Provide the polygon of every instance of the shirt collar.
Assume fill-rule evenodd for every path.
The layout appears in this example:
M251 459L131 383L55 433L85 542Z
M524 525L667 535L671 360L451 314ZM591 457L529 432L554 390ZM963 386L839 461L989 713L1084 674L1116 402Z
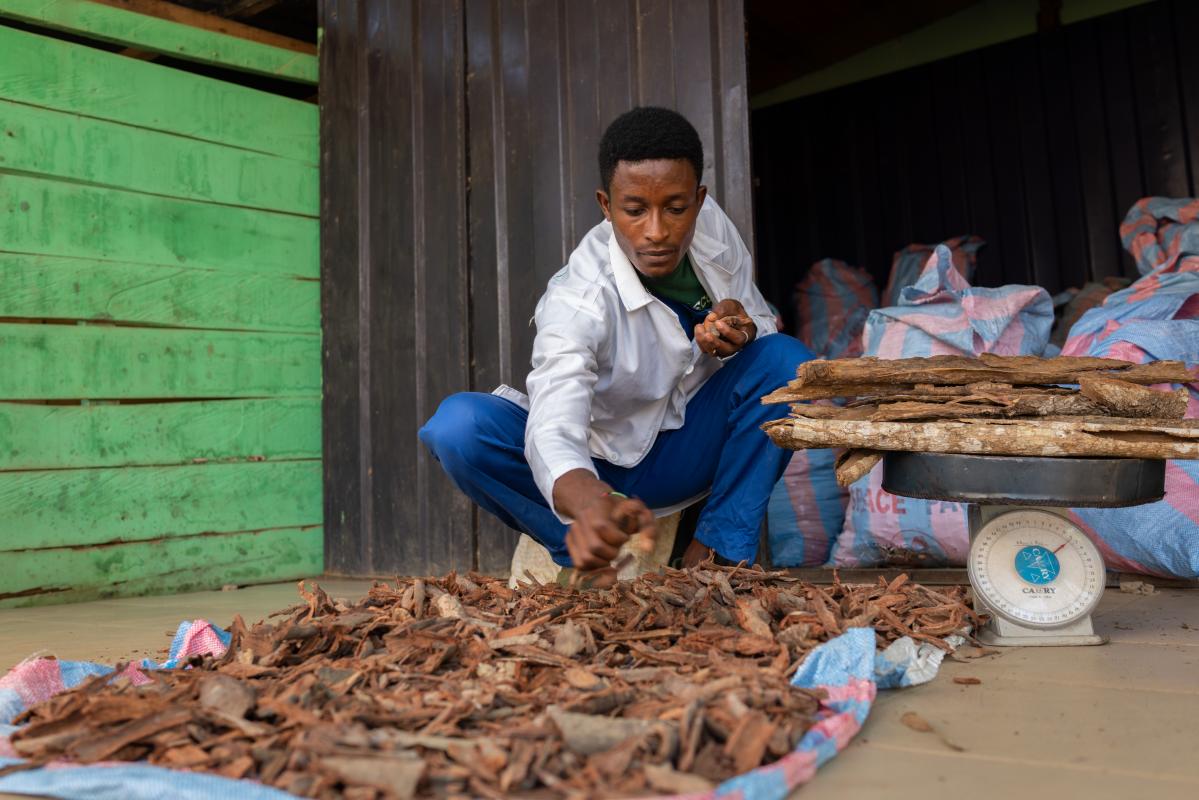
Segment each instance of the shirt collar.
M641 281L634 267L619 246L614 232L611 232L608 243L610 259L617 291L627 311L633 311L650 303L654 298ZM691 257L693 270L702 275L706 273L710 267L714 267L727 274L731 274L731 270L714 259L729 248L726 244L699 231L698 224L688 252Z

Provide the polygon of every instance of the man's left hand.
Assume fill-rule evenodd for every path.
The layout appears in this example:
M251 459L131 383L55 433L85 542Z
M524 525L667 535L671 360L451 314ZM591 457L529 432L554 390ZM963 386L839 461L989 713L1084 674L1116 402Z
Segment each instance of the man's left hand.
M756 338L756 326L738 301L730 299L720 301L714 306L704 321L695 327L694 338L702 352L720 358L726 358L738 352Z

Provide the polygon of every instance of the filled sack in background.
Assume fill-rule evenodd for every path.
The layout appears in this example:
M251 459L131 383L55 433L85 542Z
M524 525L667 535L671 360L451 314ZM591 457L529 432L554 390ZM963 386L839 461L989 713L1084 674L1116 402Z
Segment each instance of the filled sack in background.
M832 545L842 529L848 497L847 490L837 485L833 468L837 451L827 449L796 452L768 500L767 528L772 564L777 567L822 566L828 559ZM797 335L819 359L847 358L861 355L862 332L868 313L878 305L878 291L868 271L839 260L827 258L814 263L796 286L794 293Z
M949 251L954 269L968 282L973 280L978 251L986 242L978 236L967 235L953 238L937 245L919 244L911 244L894 254L887 285L882 294L881 305L885 307L899 305L903 289L914 285L924 272L926 265L938 247L945 246Z
M898 305L870 313L864 330L865 354L890 359L944 354L976 356L986 352L1003 355L1040 355L1046 346L1054 317L1051 297L1041 287L1013 285L996 288L974 288L955 266L949 246L937 246L916 283L901 291ZM968 551L967 505L894 496L882 489L882 464L850 486L850 503L843 528L833 548L830 566L850 567L963 565Z
M1071 330L1062 354L1116 358L1139 363L1162 359L1183 360L1191 369L1199 365L1199 200L1147 198L1134 205L1121 228L1124 242L1144 276L1125 290L1110 295L1101 306L1086 312ZM1100 549L1110 570L1187 578L1199 577L1199 461L1168 461L1165 499L1156 503L1121 509L1071 509L1071 517ZM1187 418L1199 418L1199 384L1190 384Z
M869 273L865 270L835 259L827 258L813 264L795 288L795 307L797 323L797 337L806 344L817 358L828 359L857 357L862 353L861 335L868 313L878 306L878 291Z

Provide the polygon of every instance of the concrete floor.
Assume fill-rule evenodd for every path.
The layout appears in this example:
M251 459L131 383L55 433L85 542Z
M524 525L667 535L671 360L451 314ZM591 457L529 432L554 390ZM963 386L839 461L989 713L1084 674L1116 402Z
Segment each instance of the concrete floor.
M963 663L948 661L931 685L881 694L861 734L795 796L805 800L862 799L927 800L953 792L984 800L1049 793L1068 798L1195 798L1199 790L1199 591L1164 589L1149 597L1108 590L1096 615L1096 627L1112 641L1103 647L1006 649L998 655ZM0 611L0 672L33 652L111 662L124 657L160 656L179 620L203 617L225 625L236 612L252 622L297 600L293 584L167 597L113 600L76 605ZM354 597L370 584L353 581L323 581L333 596ZM936 733L919 733L904 726L899 719L914 710L936 728ZM980 678L980 685L955 685L954 676Z

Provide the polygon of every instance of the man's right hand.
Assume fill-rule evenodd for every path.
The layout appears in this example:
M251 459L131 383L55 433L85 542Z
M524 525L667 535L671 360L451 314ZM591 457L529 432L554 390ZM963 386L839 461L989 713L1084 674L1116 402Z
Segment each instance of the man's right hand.
M656 534L656 526L653 514L641 500L613 495L610 487L587 470L577 469L564 474L554 483L553 494L555 508L563 515L573 520L566 537L566 545L576 570L593 570L608 567L617 556L620 548L633 534L643 534L646 548L652 548Z

